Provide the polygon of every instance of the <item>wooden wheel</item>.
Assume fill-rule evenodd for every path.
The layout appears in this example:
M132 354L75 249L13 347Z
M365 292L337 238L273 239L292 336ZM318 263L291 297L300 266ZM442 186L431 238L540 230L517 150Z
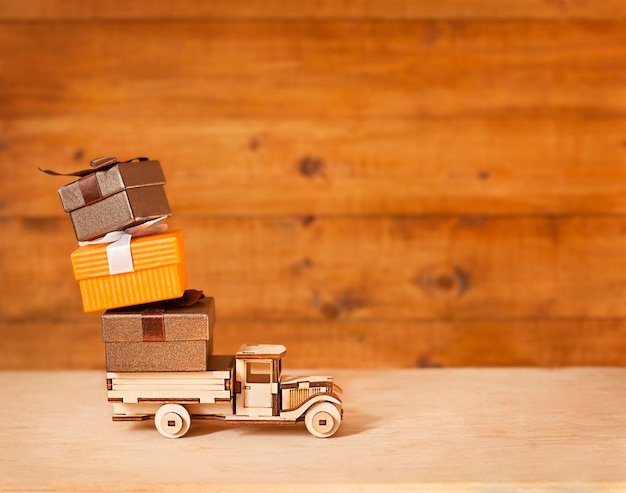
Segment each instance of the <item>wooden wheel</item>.
M178 404L165 404L159 408L155 416L155 425L158 431L164 436L168 438L178 438L184 436L190 428L191 422L191 417L186 408Z
M308 431L313 435L317 437L324 438L329 437L336 433L341 423L341 415L336 406L328 402L321 402L314 405L306 412L305 419L305 424Z

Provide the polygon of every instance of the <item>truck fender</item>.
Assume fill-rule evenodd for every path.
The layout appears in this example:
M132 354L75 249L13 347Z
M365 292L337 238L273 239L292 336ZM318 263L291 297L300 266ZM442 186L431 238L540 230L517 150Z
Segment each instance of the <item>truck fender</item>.
M303 403L298 408L283 411L279 414L281 418L292 420L296 420L302 417L310 407L319 402L328 402L333 404L338 407L339 410L342 414L342 402L336 394L319 393L311 397Z

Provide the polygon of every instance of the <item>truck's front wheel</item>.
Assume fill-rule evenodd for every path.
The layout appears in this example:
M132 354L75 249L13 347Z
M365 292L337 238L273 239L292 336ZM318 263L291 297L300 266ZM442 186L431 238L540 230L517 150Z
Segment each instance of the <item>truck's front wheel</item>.
M158 409L155 415L155 425L158 431L164 436L168 438L178 438L184 436L190 428L191 422L191 416L184 406L177 404L165 404Z
M317 437L324 438L329 437L336 433L341 423L341 414L335 405L329 402L321 402L314 405L306 412L305 419L305 424L308 431L313 435Z

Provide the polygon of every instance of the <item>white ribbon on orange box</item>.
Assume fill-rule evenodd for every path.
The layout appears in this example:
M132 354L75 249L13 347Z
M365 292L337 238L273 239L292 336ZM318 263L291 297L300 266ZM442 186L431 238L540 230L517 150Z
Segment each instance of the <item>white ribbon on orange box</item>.
M161 232L167 229L167 224L156 224L168 216L163 216L158 218L127 229L122 231L113 231L97 239L88 241L79 241L80 246L99 244L108 244L106 248L106 252L109 270L109 274L112 275L134 272L134 265L130 245L132 237L133 238L149 235Z

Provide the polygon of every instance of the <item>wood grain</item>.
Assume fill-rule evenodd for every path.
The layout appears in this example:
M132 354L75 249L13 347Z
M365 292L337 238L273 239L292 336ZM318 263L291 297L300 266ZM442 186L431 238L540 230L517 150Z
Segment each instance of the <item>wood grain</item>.
M274 0L255 0L235 5L227 0L189 0L182 2L167 0L152 2L145 0L136 0L130 3L122 0L111 0L104 2L93 0L4 0L0 5L0 19L26 19L30 20L53 19L107 19L141 19L170 20L174 19L241 20L275 19L288 20L332 20L337 19L364 20L449 19L545 19L558 20L575 18L596 19L613 19L626 17L625 4L618 0L604 0L600 2L589 0L546 1L542 0L502 0L495 2L488 0L445 0L436 2L397 0L368 0L356 2L352 0L302 0L293 3Z
M202 22L55 22L5 22L0 25L0 71L12 76L0 79L0 118L9 119L18 116L82 115L86 125L97 125L97 118L136 116L147 122L154 118L224 117L321 118L471 118L493 116L549 116L556 118L576 116L622 118L626 112L626 85L620 76L626 64L626 31L620 21L584 22L437 22L358 23L344 22L235 22L207 24ZM28 52L28 57L3 55Z
M304 0L296 3L256 0L235 6L224 0L160 2L6 0L0 4L0 339L1 368L102 368L103 354L98 317L83 314L68 258L76 245L69 220L62 212L55 189L68 180L37 173L36 166L66 171L81 168L94 157L112 154L124 159L144 154L162 161L168 182L166 188L174 214L170 226L184 229L192 285L217 298L216 348L232 353L242 341L285 343L297 366L394 367L477 365L626 365L623 359L626 281L626 65L626 4L617 0L400 1Z
M219 218L187 216L170 220L172 226L184 230L190 285L216 298L219 318L282 320L385 320L561 318L612 318L625 316L626 218L619 216L582 217L460 218L414 217L384 218ZM0 243L0 263L10 289L0 300L0 312L5 322L64 316L73 319L83 317L77 289L68 260L74 241L67 218L43 220L2 220L6 240Z
M7 491L250 491L254 492L327 491L386 492L391 491L478 492L493 491L568 491L619 492L625 489L624 465L626 396L623 391L625 369L587 369L553 371L532 369L378 370L332 370L334 378L344 390L344 420L336 436L323 441L308 435L302 424L292 427L265 427L194 421L188 436L172 442L159 435L151 421L136 423L111 422L111 407L106 401L104 372L3 372L0 376L6 417L0 424L4 445L0 450L0 489ZM306 374L310 371L285 365L286 374ZM48 446L32 447L38 441Z
M123 159L145 154L160 159L168 182L166 189L174 215L357 215L440 214L473 215L626 213L626 130L620 121L601 119L504 118L436 121L402 119L380 120L252 119L181 118L174 121L158 118L146 125L142 118L104 119L90 126L81 116L62 116L47 118L23 118L12 120L0 137L0 169L13 179L0 182L0 217L46 217L63 215L56 189L71 180L65 177L51 177L38 172L36 166L67 172L86 167L91 158L112 153Z
M527 366L550 367L575 366L626 366L626 322L622 320L575 320L417 321L360 322L350 321L254 321L219 319L215 329L215 354L234 354L242 343L280 343L288 348L286 363L291 367L324 368L430 368L465 366L476 367ZM74 321L0 322L0 370L17 369L57 370L68 369L104 369L105 363L99 316L86 316Z

